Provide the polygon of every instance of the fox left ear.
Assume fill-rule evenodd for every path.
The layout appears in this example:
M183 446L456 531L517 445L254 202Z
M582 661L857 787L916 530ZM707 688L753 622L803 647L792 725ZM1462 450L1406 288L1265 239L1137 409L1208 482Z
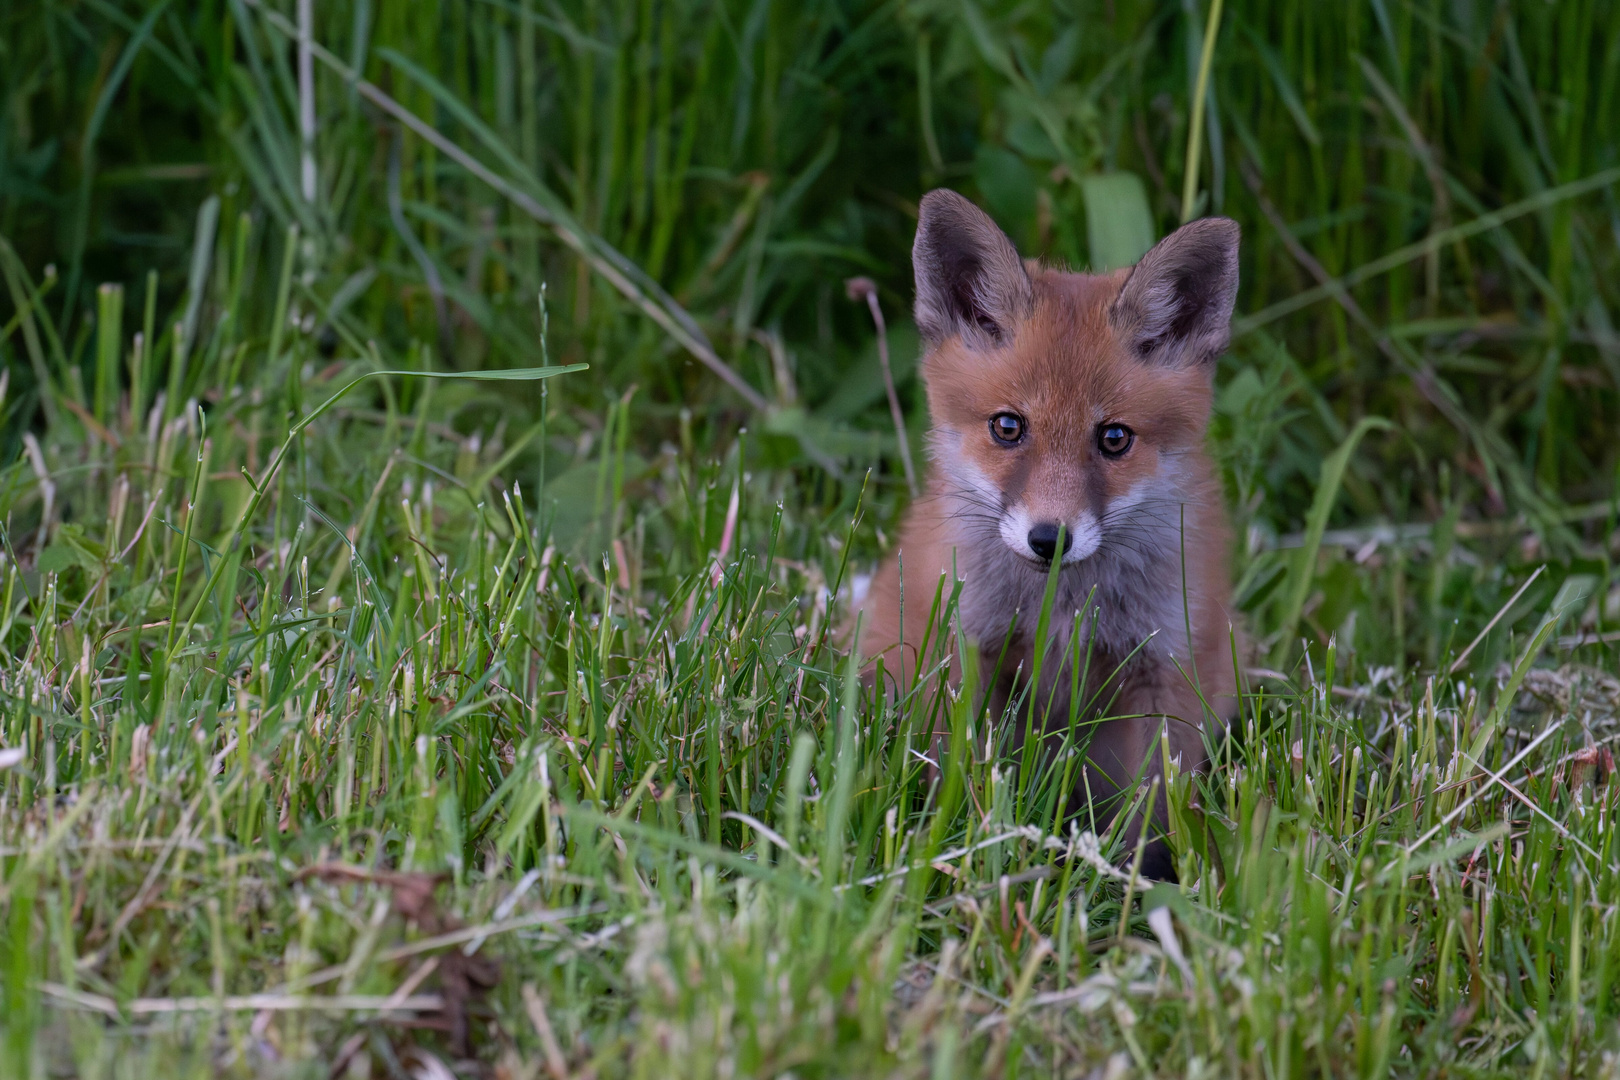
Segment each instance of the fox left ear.
M1019 322L1028 316L1032 300L1031 283L1011 241L986 213L962 196L945 188L926 193L919 204L919 223L913 249L916 295L914 318L924 338L936 344L957 334L973 350L991 350L1003 346L1014 336Z
M1110 323L1138 357L1153 364L1180 367L1211 364L1227 347L1238 282L1239 225L1230 219L1215 217L1187 223L1154 246L1133 269L1109 309Z

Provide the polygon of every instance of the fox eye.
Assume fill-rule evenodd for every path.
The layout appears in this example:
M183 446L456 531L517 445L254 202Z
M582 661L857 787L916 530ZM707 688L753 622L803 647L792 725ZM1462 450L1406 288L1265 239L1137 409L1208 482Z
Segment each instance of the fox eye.
M1003 412L992 417L989 424L992 436L998 442L1004 445L1014 445L1021 441L1024 436L1026 427L1023 418L1013 413Z
M1121 424L1104 424L1098 431L1098 446L1103 455L1110 458L1119 458L1130 450L1134 442L1134 432L1129 428Z

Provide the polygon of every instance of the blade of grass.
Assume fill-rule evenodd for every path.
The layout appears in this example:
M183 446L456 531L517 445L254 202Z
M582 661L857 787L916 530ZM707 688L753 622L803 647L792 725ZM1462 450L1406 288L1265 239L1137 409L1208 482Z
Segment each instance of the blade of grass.
M1272 651L1271 666L1280 667L1285 657L1292 651L1294 634L1315 576L1317 557L1324 531L1337 499L1345 471L1357 446L1364 436L1373 430L1389 430L1394 427L1386 418L1368 416L1360 419L1342 442L1322 463L1314 498L1307 518L1304 540L1288 572L1278 621L1279 637Z

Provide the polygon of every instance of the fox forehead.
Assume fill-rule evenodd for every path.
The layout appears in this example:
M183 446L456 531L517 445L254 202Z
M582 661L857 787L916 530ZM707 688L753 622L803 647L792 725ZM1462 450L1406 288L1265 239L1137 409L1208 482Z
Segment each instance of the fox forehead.
M934 423L967 432L1001 411L1013 411L1027 420L1031 449L1075 453L1094 443L1097 426L1106 422L1125 423L1143 440L1165 450L1184 448L1201 441L1211 401L1210 373L1196 368L1158 367L1134 356L1110 324L1108 309L1129 274L1126 269L1102 276L1064 272L1028 265L1033 302L1028 316L1015 325L1005 344L994 350L971 349L958 340L943 343L928 354L922 366Z

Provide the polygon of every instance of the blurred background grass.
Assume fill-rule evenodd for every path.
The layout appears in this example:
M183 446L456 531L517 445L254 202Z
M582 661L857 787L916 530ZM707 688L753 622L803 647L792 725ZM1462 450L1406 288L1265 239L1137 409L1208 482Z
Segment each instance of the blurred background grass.
M695 315L720 356L774 404L790 407L760 450L774 466L840 463L849 477L879 458L896 473L867 312L844 299L842 280L859 272L880 282L904 403L915 413L908 251L919 193L946 184L979 198L1027 253L1079 267L1125 261L1182 218L1190 105L1208 13L1195 3L811 2L516 0L315 4L311 32L335 62L312 62L311 139L302 135L295 7L229 1L157 4L53 1L10 5L0 18L0 221L13 297L53 264L59 280L43 300L61 335L32 356L17 333L3 344L13 377L4 432L7 458L40 415L43 381L93 399L95 286L120 284L129 309L159 312L145 377L165 388L173 312L194 339L180 394L212 386L237 341L268 335L288 225L300 228L292 311L313 333L292 339L292 369L368 340L396 367L420 344L452 368L525 366L536 354L539 287L548 286L557 359L594 365L562 392L590 414L634 384L635 448L678 440L682 408L700 432L734 430L750 412L543 226L346 84L337 65L351 66L451 140L635 265ZM1561 187L1620 166L1620 14L1599 0L1528 6L1452 0L1313 5L1236 0L1222 13L1210 71L1193 212L1236 216L1245 229L1241 315L1251 316L1223 372L1222 425L1244 523L1286 534L1302 521L1321 458L1362 415L1393 417L1398 428L1366 440L1347 475L1342 520L1435 521L1458 503L1464 520L1522 514L1540 542L1568 556L1579 541L1559 511L1609 496L1620 459L1620 341L1614 332L1619 207L1612 182L1563 198ZM1425 239L1431 249L1347 288L1364 319L1328 297L1278 316L1270 306ZM452 421L463 432L536 415L538 390L496 411L471 409ZM1456 240L1448 230L1528 199L1541 200L1511 223ZM243 325L213 333L234 289Z

